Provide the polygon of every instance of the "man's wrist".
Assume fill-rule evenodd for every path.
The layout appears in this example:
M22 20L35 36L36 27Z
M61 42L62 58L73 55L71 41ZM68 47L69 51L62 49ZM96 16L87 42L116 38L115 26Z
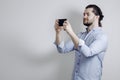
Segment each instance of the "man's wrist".
M70 35L72 35L74 33L73 30L66 30L66 32Z

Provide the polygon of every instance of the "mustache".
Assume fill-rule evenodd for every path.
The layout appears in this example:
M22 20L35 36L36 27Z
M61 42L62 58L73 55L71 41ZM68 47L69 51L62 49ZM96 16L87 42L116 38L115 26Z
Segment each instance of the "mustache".
M89 20L87 18L83 18L83 20Z

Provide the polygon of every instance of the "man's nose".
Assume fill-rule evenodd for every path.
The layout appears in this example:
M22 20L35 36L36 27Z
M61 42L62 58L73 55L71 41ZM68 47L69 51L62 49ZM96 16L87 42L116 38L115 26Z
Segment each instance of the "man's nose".
M87 15L84 15L84 18L87 18Z

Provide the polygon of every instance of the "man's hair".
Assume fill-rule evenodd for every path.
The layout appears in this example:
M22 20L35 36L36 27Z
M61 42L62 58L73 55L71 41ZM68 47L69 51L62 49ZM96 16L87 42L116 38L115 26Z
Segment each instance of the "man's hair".
M99 16L99 26L102 27L101 20L102 20L104 16L101 10L98 6L94 4L89 4L91 5L86 6L86 10L88 8L93 8L93 13L97 16Z

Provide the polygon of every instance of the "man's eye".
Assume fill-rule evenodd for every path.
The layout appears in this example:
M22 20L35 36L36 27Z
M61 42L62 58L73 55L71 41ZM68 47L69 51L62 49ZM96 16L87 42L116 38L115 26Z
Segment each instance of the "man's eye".
M85 13L82 14L85 16Z
M87 16L89 16L89 13L87 13Z

